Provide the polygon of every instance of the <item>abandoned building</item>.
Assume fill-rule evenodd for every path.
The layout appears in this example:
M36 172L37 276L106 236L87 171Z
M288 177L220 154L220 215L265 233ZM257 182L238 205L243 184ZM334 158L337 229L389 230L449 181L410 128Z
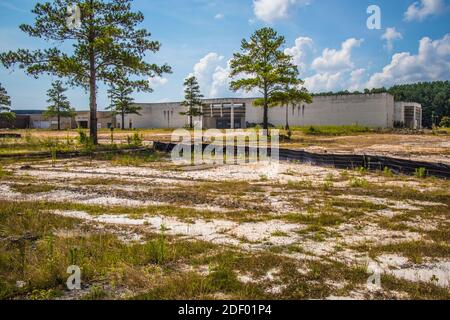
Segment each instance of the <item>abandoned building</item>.
M13 123L0 122L0 128L31 129L57 129L58 122L56 117L47 117L44 111L40 110L15 110L16 117ZM90 122L90 111L78 111L74 118L68 117L62 117L60 120L60 125L62 130L82 128L85 129L89 128ZM116 127L116 120L112 112L105 112L101 111L97 113L98 129Z
M407 102L395 102L393 96L387 93L378 94L339 95L327 96L314 96L313 103L269 108L269 123L274 126L285 126L286 120L292 126L333 125L358 125L373 128L385 128L404 127L412 129L422 129L422 107L419 103ZM256 98L226 98L222 99L203 99L202 116L196 117L195 121L201 123L204 129L242 129L263 123L263 108L254 106ZM171 128L175 129L186 127L189 122L188 117L180 113L187 111L187 107L182 106L180 102L172 103L137 103L142 108L139 115L126 115L124 125L125 129L154 128ZM45 116L43 111L17 111L15 123L10 127L21 129L57 129L57 121L55 117L49 118ZM61 129L90 128L90 111L80 111L72 118L61 118ZM112 128L122 128L121 115L113 116L112 112L97 112L98 129ZM6 128L5 124L0 123L0 127Z
M315 96L312 104L302 104L285 107L274 107L269 109L269 123L274 126L284 126L287 118L290 126L331 125L359 125L374 128L394 128L394 126L418 129L422 129L422 106L417 103L395 102L393 96L387 93L378 94L341 95L329 96ZM263 123L263 108L254 106L255 98L228 98L224 99L203 99L202 116L196 117L195 121L200 121L205 129L215 128L220 129L239 129ZM173 103L138 103L141 108L140 115L126 115L125 120L125 128L184 128L188 123L188 117L180 114L187 111L187 107L183 106L178 102ZM121 119L117 116L117 127L121 126Z

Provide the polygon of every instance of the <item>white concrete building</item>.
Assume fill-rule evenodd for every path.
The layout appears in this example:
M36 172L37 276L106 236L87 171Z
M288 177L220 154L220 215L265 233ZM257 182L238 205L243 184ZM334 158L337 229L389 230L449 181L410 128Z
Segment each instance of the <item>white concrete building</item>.
M421 105L416 103L394 102L394 97L387 93L375 94L346 95L338 96L315 96L312 104L301 104L294 106L269 108L269 123L275 126L285 126L287 117L290 126L331 125L359 125L374 128L393 128L395 124L402 125L415 129L420 129L422 125L422 110ZM263 123L263 108L254 106L255 98L227 98L225 99L204 99L203 116L194 119L202 122L204 128L234 129L245 128L251 125ZM125 128L184 128L189 122L188 117L180 114L187 111L187 107L182 106L178 101L174 103L138 103L142 108L141 115L127 115L125 121ZM121 117L117 117L117 126L120 127Z

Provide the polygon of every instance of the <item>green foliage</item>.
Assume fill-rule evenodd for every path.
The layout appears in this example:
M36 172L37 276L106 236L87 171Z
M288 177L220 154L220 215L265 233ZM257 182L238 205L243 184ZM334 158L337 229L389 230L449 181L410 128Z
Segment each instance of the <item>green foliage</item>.
M51 104L47 108L47 110L44 115L47 117L57 117L58 125L58 130L62 129L61 128L61 117L73 117L75 114L75 110L71 106L69 101L64 93L67 91L67 88L63 87L63 83L59 80L52 83L52 88L47 91L48 98L47 102Z
M330 136L349 135L353 134L366 133L371 131L371 129L357 125L351 125L347 126L319 126L297 127L292 127L289 129L296 131L300 131L307 135L319 135Z
M231 68L230 77L239 79L231 81L230 87L233 91L244 90L248 92L256 89L264 96L255 103L264 107L264 114L263 121L264 129L268 129L268 109L271 103L275 103L276 93L285 92L286 88L294 87L302 84L302 80L298 79L299 73L297 66L292 61L292 57L284 53L282 48L285 43L285 38L278 35L276 31L271 28L266 27L256 31L250 38L250 40L243 39L241 43L241 53L235 53L230 65Z
M90 95L90 110L92 115L97 113L97 104L96 99L98 82L113 83L118 79L118 74L123 74L134 79L129 81L130 86L139 90L151 92L148 77L160 76L164 73L171 72L171 68L167 65L160 66L145 61L146 54L150 52L156 53L160 48L160 42L150 40L151 34L145 29L139 29L138 25L145 19L141 12L132 12L131 7L132 0L81 0L76 2L81 12L81 26L77 28L70 28L67 23L67 8L73 4L73 0L56 0L51 2L37 3L33 11L35 18L34 24L30 25L25 24L20 26L21 30L32 37L43 39L52 43L58 43L58 47L53 47L42 50L21 49L0 54L0 62L8 69L17 65L31 76L38 77L43 74L49 74L63 78L67 78L70 84L89 89ZM97 121L91 121L90 134L94 144L97 144ZM64 52L64 47L70 47L70 51ZM70 46L62 45L69 42Z
M132 136L128 136L127 138L128 142L129 145L135 147L139 147L143 145L143 136L138 133L139 132L135 132Z
M78 132L79 135L78 140L81 145L86 145L89 139L87 135L85 130L79 129Z
M415 172L415 176L418 178L422 179L426 177L427 177L427 172L426 168L422 168L424 167L420 168L416 168Z
M393 177L394 175L393 171L390 168L386 167L385 167L383 171L383 175L386 177Z
M425 82L413 84L394 86L387 91L394 96L396 101L413 101L421 104L423 108L423 124L427 127L432 127L433 113L435 117L434 122L435 125L439 124L439 120L446 116L450 116L450 81L438 81L434 82Z
M440 127L445 128L450 128L450 116L446 116L444 117L443 117L440 123Z
M367 188L369 186L369 182L365 179L356 178L352 178L350 181L350 187L357 188Z
M200 108L203 104L202 101L203 95L201 94L200 87L197 80L195 76L191 76L186 79L184 83L185 91L184 89L185 96L185 100L180 105L188 107L188 112L182 112L181 115L185 115L189 116L189 128L192 129L193 127L193 117L201 116L202 114Z
M116 84L112 83L108 92L109 96L111 100L111 105L105 108L112 111L114 115L121 115L121 120L122 129L126 128L125 127L125 116L129 114L133 114L140 115L139 112L142 108L135 104L133 104L133 99L130 95L134 92L133 88L123 74L122 74Z
M15 114L11 112L11 101L9 96L5 88L2 87L1 82L0 85L0 120L3 120L9 122L13 122L15 118Z

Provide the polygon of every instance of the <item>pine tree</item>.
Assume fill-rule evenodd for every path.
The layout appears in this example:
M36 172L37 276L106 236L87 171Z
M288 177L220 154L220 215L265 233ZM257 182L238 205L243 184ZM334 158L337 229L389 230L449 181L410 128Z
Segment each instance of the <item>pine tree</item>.
M139 112L142 108L132 103L134 102L133 98L129 96L133 93L133 87L128 84L126 80L121 81L116 84L112 84L108 92L111 102L110 106L106 108L112 111L114 115L121 115L121 129L124 130L125 128L125 116L128 114L135 114L140 115Z
M289 106L292 106L294 108L300 104L305 103L309 104L313 102L312 97L304 87L300 88L297 86L294 87L286 86L284 90L278 92L274 92L270 101L269 106L284 106L286 109L286 119L285 130L290 130L289 121ZM261 101L258 102L261 103Z
M48 98L47 102L51 104L47 108L47 110L44 115L48 117L57 117L57 131L61 130L61 117L73 117L75 114L75 110L72 108L68 99L64 93L68 90L63 85L62 81L58 80L52 83L52 88L47 91Z
M0 84L0 119L8 122L12 122L15 118L15 114L11 112L11 100L5 88Z
M264 108L263 125L266 131L268 128L268 111L271 101L274 101L274 95L284 90L288 86L296 86L302 83L300 79L298 79L299 73L297 66L292 61L292 57L284 53L282 47L285 43L285 38L278 35L276 31L271 28L263 28L258 30L251 36L250 40L243 39L241 45L241 53L235 53L230 65L231 69L230 77L238 79L231 82L230 87L233 91L244 90L248 92L257 89L264 97L258 100L256 105L260 105Z
M185 95L185 100L180 105L188 107L188 111L180 114L189 116L189 127L192 129L194 126L193 121L193 117L201 116L202 114L201 109L200 109L203 104L202 100L203 96L201 93L199 84L195 76L191 76L185 79L184 85L185 89L184 91Z
M129 82L135 89L151 92L148 77L160 76L164 73L171 72L170 66L165 65L161 66L143 61L146 53L159 51L161 43L149 40L151 35L146 29L138 29L138 25L144 20L143 13L131 11L131 0L56 0L49 2L37 3L33 11L35 18L34 25L21 25L20 29L32 37L41 38L45 40L58 43L57 47L33 51L21 49L0 54L0 62L7 68L17 66L36 78L42 74L51 74L61 78L66 77L71 85L81 86L89 90L90 120L90 136L93 143L97 145L97 88L99 82L108 83L115 83L118 72L123 72L137 80ZM73 8L74 3L81 13L80 20L73 24L72 17L67 17L68 8ZM72 50L64 53L62 49L64 43L72 44Z

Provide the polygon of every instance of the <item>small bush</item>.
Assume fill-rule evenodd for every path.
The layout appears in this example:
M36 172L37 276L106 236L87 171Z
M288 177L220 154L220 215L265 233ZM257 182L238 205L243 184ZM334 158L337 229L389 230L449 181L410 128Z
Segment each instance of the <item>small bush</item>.
M426 177L427 175L427 170L424 168L417 168L415 171L415 176L418 178L422 179Z
M367 188L369 185L368 181L364 179L354 178L350 180L350 186L354 188Z
M128 143L131 146L135 147L139 147L143 145L143 136L138 133L139 132L135 132L131 137L129 136L127 137Z
M450 117L446 116L444 117L443 117L440 123L440 127L445 128L450 128Z

